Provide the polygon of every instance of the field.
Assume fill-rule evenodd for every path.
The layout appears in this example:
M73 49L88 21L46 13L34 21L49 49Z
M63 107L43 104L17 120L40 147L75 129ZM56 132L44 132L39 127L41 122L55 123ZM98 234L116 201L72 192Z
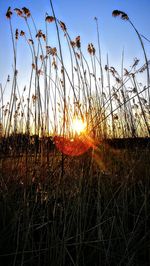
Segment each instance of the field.
M97 152L92 150L79 157L70 157L66 156L64 159L64 168L62 177L62 160L60 152L55 150L48 154L48 160L43 161L39 153L36 155L31 154L19 156L15 155L9 157L1 158L1 203L0 207L2 216L1 223L1 260L6 263L1 265L89 265L149 265L149 226L150 206L149 195L150 157L149 148L115 149L108 145L102 145Z
M102 60L98 21L95 17L97 37L97 42L95 46L91 43L87 45L88 60L82 50L80 35L73 39L69 35L66 24L56 18L52 1L49 1L53 15L44 17L45 32L38 30L31 12L28 8L14 9L8 8L6 15L10 29L14 57L12 79L8 75L5 86L0 84L0 218L0 266L62 266L97 266L101 265L132 266L150 266L150 97L150 91L149 62L142 37L126 13L116 10L112 13L114 17L119 17L129 23L136 34L144 57L144 62L139 66L139 60L135 58L131 67L127 70L124 66L124 55L122 54L121 74L113 67L109 65L109 59L107 55L107 63L104 67ZM20 38L24 38L25 44L30 50L32 63L29 67L29 81L23 89L19 86L20 77L17 67L17 46ZM55 28L56 47L50 46L48 42L48 27L52 24ZM14 31L12 17L17 15L24 23L26 30ZM70 64L65 64L65 48L68 52ZM141 76L145 83L141 84Z

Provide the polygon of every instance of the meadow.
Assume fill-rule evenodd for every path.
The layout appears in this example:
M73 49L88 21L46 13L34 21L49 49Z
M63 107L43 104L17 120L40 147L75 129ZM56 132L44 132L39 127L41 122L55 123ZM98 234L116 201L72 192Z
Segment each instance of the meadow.
M30 10L25 7L21 9L17 8L13 10L9 7L6 13L6 17L10 31L13 50L13 66L12 75L7 77L5 85L0 84L0 209L1 216L0 223L0 265L19 266L28 265L82 266L91 265L95 266L104 265L126 265L145 266L150 264L150 160L150 89L149 62L143 40L150 42L147 38L140 34L126 13L115 9L111 14L122 19L124 24L129 22L140 44L144 59L144 63L135 57L129 70L124 66L124 52L122 58L121 73L111 66L108 55L106 65L102 61L102 54L98 19L94 17L96 29L97 44L88 43L85 51L82 45L82 38L78 36L72 38L67 29L67 25L56 17L52 1L50 1L51 7L51 14L46 14L43 20L45 31L38 28ZM20 88L20 71L17 67L18 49L19 41L27 47L31 56L28 71L28 81L26 87ZM13 16L21 20L23 29L13 29ZM50 43L51 39L50 34L51 26L55 29L55 46ZM140 81L144 79L145 85Z

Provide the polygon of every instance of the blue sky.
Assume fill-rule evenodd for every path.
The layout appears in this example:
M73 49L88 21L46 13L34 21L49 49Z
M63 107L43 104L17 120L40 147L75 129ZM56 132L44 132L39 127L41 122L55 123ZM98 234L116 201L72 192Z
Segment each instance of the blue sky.
M86 49L88 43L91 42L96 43L96 29L94 19L95 15L99 21L100 34L102 51L103 61L105 65L106 54L109 53L110 64L116 67L120 68L122 50L125 49L125 63L128 65L132 64L134 56L140 58L142 62L144 62L141 48L136 35L128 22L123 21L118 18L113 18L111 14L114 9L118 9L127 13L132 21L140 32L150 39L150 20L149 16L150 12L150 0L96 0L91 1L87 0L78 0L74 1L66 0L54 0L53 3L56 15L60 20L64 21L72 38L76 37L77 35L81 36L83 50ZM30 9L35 20L37 27L42 29L44 24L44 18L45 12L51 13L50 5L48 0L44 0L40 1L36 0L24 0L26 1L18 0L1 0L0 3L0 76L0 82L4 83L5 78L11 70L13 61L12 47L8 20L4 17L8 6L21 8L24 6ZM28 48L25 48L23 43L20 41L18 48L18 68L24 59L24 64L21 68L25 71L27 64L25 57L28 58ZM15 15L14 14L12 21L14 30L17 28L22 29L22 20ZM150 44L145 41L145 43L148 54L150 54Z

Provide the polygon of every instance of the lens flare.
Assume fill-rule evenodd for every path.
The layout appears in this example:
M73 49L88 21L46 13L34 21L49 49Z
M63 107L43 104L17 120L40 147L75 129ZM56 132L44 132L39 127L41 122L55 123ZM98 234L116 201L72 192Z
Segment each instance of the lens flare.
M55 136L54 139L55 144L58 150L63 153L70 156L79 156L83 154L88 151L88 150L91 146L91 142L90 144L86 139L78 138L70 139L65 137L59 136Z
M79 156L83 154L89 150L90 148L94 147L94 144L90 137L88 136L87 127L87 123L80 118L77 118L77 117L73 119L71 124L70 125L70 129L71 135L69 136L55 136L54 139L55 144L58 150L63 153L70 156Z

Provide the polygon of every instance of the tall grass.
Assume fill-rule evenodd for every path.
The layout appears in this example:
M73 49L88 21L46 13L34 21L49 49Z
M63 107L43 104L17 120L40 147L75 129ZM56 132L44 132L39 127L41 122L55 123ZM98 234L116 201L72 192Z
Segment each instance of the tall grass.
M141 36L129 18L124 17L132 26L136 32L140 41L145 57L145 63L138 68L139 60L135 59L132 67L128 71L122 64L122 74L120 76L117 70L110 64L108 56L105 67L103 67L101 56L101 50L98 23L97 17L95 18L98 43L98 52L92 43L89 43L87 49L90 59L82 52L81 41L80 35L73 40L70 36L65 23L56 18L52 3L51 1L52 16L46 15L45 20L45 33L37 29L34 19L30 11L26 8L20 9L16 8L15 11L20 18L24 21L27 28L27 32L16 30L14 34L12 23L12 19L15 15L9 8L6 15L9 21L14 55L12 89L8 111L3 102L3 88L1 88L1 112L5 121L3 121L4 135L7 136L11 133L28 133L42 135L55 135L59 134L69 135L71 130L70 125L74 116L78 116L88 122L88 133L92 132L98 136L101 135L101 138L122 137L149 136L150 131L149 118L149 95L149 80L149 63ZM20 38L24 38L30 49L32 62L30 78L30 83L26 87L27 98L20 98L21 90L18 86L17 55L17 44ZM48 36L49 35L51 23L55 23L56 27L56 47L51 47ZM64 49L62 43L63 41L70 57L70 66L66 65L63 57ZM144 71L147 78L147 85L139 87L138 80ZM18 115L22 124L22 132L19 132L17 125ZM122 11L114 11L112 15L116 16L121 14L124 18ZM25 104L21 101L26 101Z
M38 29L29 9L25 8L21 9L16 8L15 11L26 27L26 31L13 29L13 18L16 14L9 8L6 15L9 22L14 54L12 82L8 76L5 86L0 85L0 146L1 150L0 159L0 266L51 265L74 265L78 266L91 265L149 265L150 259L149 254L149 220L150 216L149 189L150 162L148 138L143 138L144 146L138 148L139 137L149 136L150 102L146 94L149 90L149 84L140 85L138 81L143 72L149 81L148 73L149 61L145 61L143 65L139 66L139 60L135 59L130 69L124 68L124 55L122 53L121 74L111 65L108 55L104 67L101 56L101 49L98 19L95 17L97 40L97 46L91 43L87 44L87 54L83 53L82 40L80 36L72 38L69 33L66 24L57 18L51 0L52 15L46 14L44 19L45 33ZM52 135L54 139L60 135L64 140L64 147L66 137L73 142L72 121L77 117L87 122L87 127L85 139L90 139L92 146L84 154L74 157L63 154L53 143ZM29 82L22 90L19 86L17 69L18 43L22 37L29 49L31 60ZM56 28L56 46L51 46L49 37L52 22ZM115 138L126 139L127 146L115 148ZM11 93L9 102L4 103L4 94L7 90L8 84L11 84ZM69 66L65 62L65 54L68 50ZM128 17L124 12L117 11L117 15ZM65 43L65 53L62 43Z

